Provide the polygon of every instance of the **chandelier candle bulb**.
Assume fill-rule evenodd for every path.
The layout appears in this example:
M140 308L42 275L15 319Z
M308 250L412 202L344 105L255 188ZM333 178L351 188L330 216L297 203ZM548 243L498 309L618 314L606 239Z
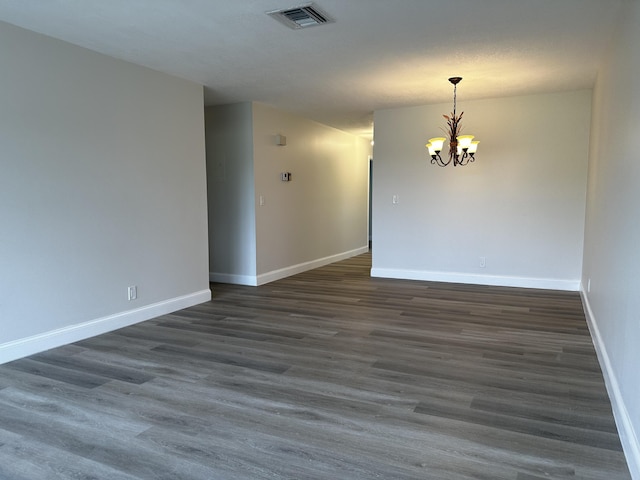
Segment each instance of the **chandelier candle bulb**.
M435 149L431 143L428 143L425 145L429 152L429 154L433 156L434 155L438 152L435 151Z
M437 150L441 150L446 139L447 138L441 137L437 137L429 140L430 144L431 142L433 146L434 145Z
M437 137L429 139L429 143L433 148L433 152L434 150L437 154L438 153L442 150L444 142L446 141L446 138L442 137Z
M464 149L468 149L471 145L474 137L473 135L461 135L457 137L457 139L460 147L464 150Z

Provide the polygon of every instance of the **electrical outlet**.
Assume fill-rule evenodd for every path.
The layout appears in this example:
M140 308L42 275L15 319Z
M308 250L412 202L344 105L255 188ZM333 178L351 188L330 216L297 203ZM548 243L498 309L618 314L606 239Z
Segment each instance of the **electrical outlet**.
M127 290L128 295L128 299L129 301L137 299L137 286L129 286Z
M486 266L486 257L482 256L479 259L479 265L481 268L485 268Z

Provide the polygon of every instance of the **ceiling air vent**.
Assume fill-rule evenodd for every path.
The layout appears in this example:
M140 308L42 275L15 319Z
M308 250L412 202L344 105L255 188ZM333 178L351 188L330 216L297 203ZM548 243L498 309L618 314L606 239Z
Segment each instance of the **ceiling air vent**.
M267 12L266 13L287 26L293 29L300 29L334 22L334 20L312 3L305 4L305 5Z

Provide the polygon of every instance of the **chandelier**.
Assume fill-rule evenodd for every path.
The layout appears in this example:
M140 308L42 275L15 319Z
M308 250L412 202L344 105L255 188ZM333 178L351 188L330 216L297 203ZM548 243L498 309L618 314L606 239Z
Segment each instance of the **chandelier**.
M460 122L464 112L456 116L456 95L457 85L462 79L462 77L452 77L447 80L454 85L453 106L453 112L451 116L442 115L447 120L448 130L443 130L449 137L449 158L445 161L440 155L444 143L447 139L443 137L430 138L426 146L431 156L431 164L435 164L441 167L445 167L451 163L455 166L459 165L463 166L475 160L474 156L477 150L479 141L473 141L474 135L460 135L461 131L461 126Z

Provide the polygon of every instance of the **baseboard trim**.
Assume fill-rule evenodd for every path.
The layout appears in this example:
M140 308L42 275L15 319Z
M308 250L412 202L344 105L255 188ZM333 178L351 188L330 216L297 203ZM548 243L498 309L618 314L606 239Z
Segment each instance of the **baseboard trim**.
M207 289L138 308L50 331L5 343L0 345L0 364L8 362L50 349L78 341L150 319L211 300L211 291Z
M579 291L580 280L568 280L522 277L480 275L450 272L442 272L414 270L376 268L371 268L371 276L375 277L427 281L455 283L528 288L560 290L565 291Z
M257 279L255 275L240 275L210 272L209 277L210 282L230 284L234 284L250 286L257 286Z
M635 430L627 409L614 371L611 364L610 358L600 332L595 315L592 310L583 285L580 291L584 312L604 378L606 387L612 404L612 408L618 431L632 479L640 480L640 443L638 434Z
M369 251L368 245L349 251L294 265L262 274L257 276L257 284L261 285L313 269L317 268L339 261L361 254L365 253Z
M361 254L365 253L369 251L368 245L349 251L298 264L264 273L256 276L227 274L224 273L210 272L209 277L211 282L226 283L253 286L257 286L261 285L313 269L317 268Z

